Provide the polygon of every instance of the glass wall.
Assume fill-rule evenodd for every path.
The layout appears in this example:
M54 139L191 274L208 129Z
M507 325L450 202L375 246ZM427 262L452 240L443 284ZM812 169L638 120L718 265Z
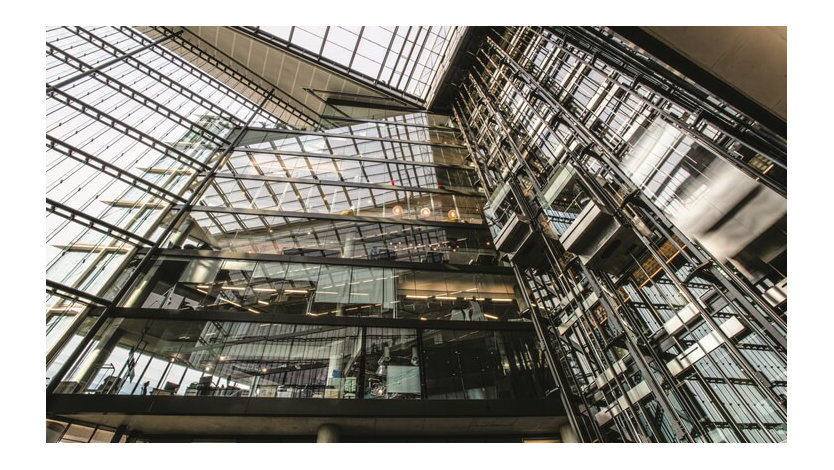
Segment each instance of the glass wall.
M513 275L458 271L434 271L398 268L345 266L339 265L215 258L193 258L166 256L157 259L153 267L137 284L122 306L129 307L193 310L223 310L307 315L362 316L432 320L486 321L521 320L515 281Z
M542 358L536 351L535 334L530 327L510 331L490 330L459 330L348 326L325 324L290 324L230 321L115 318L73 369L56 393L128 395L346 399L542 399L550 386L550 377Z
M427 397L433 399L543 399L552 379L544 361L529 333L468 330L423 330L423 344L425 361Z

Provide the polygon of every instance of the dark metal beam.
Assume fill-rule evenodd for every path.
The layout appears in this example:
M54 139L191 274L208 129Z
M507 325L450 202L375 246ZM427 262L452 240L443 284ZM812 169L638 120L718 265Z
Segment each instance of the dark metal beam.
M471 171L476 171L472 167L465 165L445 164L430 162L367 157L361 156L351 156L326 153L318 153L282 150L260 149L245 147L239 147L234 150L240 152L295 156L318 158L325 158L335 160L344 160L365 162L391 164L391 165L420 166L439 168L457 169Z
M463 146L451 144L436 143L428 141L415 141L398 139L394 139L382 137L367 136L348 134L335 134L322 132L282 129L278 128L248 127L243 131L248 132L258 131L270 133L281 133L291 135L299 135L338 138L357 140L384 141L385 142L442 147L455 148L466 148Z
M280 182L296 184L310 184L324 186L334 186L350 188L361 188L413 192L418 192L438 194L444 194L477 197L484 197L483 193L476 191L471 191L423 187L401 186L389 184L340 181L270 176L262 175L219 173L215 177L220 178L243 180L252 180L270 182Z
M196 123L152 98L114 78L101 70L91 73L91 77L133 100L138 102L167 118L187 128L192 132L212 141L217 145L223 145L228 144L228 140L218 135L200 124ZM52 44L46 43L51 55L58 55L63 62L80 70L91 67L90 65Z
M145 191L155 196L168 200L173 203L186 201L184 198L148 181L93 155L47 134L46 138L48 142L47 147L87 165L99 171Z
M192 167L203 169L207 169L210 167L179 150L169 145L95 107L90 105L71 95L59 89L48 92L48 95L57 101L66 105L88 116L101 122L105 125L122 133L166 155Z
M159 249L156 253L161 256L207 259L229 259L253 261L330 265L381 268L389 268L420 271L436 271L466 273L478 273L512 275L510 268L493 265L470 265L439 263L428 263L382 260L372 260L356 258L346 258L294 255L283 255L264 253L230 252L207 250L181 249ZM144 253L148 250L141 250L140 253Z
M296 212L265 209L222 207L195 205L190 210L195 211L234 214L259 215L278 217L344 221L369 222L408 225L424 225L442 227L459 228L478 229L487 230L486 226L482 223L475 224L469 223L434 221L428 220L365 216L344 215L321 213ZM174 209L182 208L184 206L178 205Z
M107 306L111 305L111 301L65 285L48 279L46 281L47 291L63 292L72 297L76 297L103 306ZM64 295L57 294L62 297L67 297Z
M308 315L264 312L256 314L246 310L239 311L206 309L189 310L115 307L113 311L113 317L185 321L210 321L265 323L298 324L324 326L350 326L359 327L464 330L495 331L513 331L534 333L533 323L526 321L476 321L430 320L326 315L314 316ZM93 314L98 313L94 309Z
M91 69L68 78L54 85L47 85L46 90L47 94L48 94L80 79L90 75L119 62L124 60L125 58L130 57L148 49L158 46L172 38L181 35L181 31L173 34L168 34L154 42L133 50L126 54L104 62Z
M148 246L152 246L153 242L148 239L97 218L53 200L46 198L47 208L47 212L54 213L68 220L74 221L82 225L87 226L93 229L109 236L114 236L113 233L120 235L125 238L113 237L134 244L139 243ZM60 213L65 211L67 214Z

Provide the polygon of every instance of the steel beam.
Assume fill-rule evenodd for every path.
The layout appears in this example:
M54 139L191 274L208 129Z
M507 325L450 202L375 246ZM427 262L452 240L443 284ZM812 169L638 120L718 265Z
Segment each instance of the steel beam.
M226 207L194 205L192 211L220 213L293 218L313 219L324 220L367 222L406 225L420 225L453 228L459 228L487 230L486 226L482 223L475 224L471 223L438 221L417 219L411 219L388 217L361 216L320 213L299 212L264 209ZM181 209L184 205L176 205L174 209Z
M62 292L67 294L72 297L83 299L94 304L105 306L109 306L112 302L106 299L97 296L65 285L58 282L47 279L46 281L47 291L54 292ZM55 294L65 298L65 295Z
M269 182L276 182L298 184L308 184L324 186L332 186L350 188L361 188L425 193L455 195L471 197L484 197L483 193L476 191L446 189L427 187L423 187L401 186L389 184L356 182L314 179L296 178L261 175L245 174L217 173L216 178L232 179L239 180L249 180Z
M80 224L91 228L102 233L132 244L140 243L150 247L154 243L143 237L80 211L53 200L46 198L47 206L47 212L54 213L68 220L74 221ZM121 236L113 236L114 233ZM65 211L67 214L60 213Z
M474 168L466 165L444 164L432 162L427 162L395 159L358 156L351 156L326 153L328 154L319 153L265 149L259 149L247 147L239 147L234 150L240 152L281 155L306 157L315 158L325 158L335 160L342 160L375 163L381 163L402 166L421 166L438 168L457 169L469 171L474 171Z
M95 169L99 171L122 181L162 199L166 199L172 203L185 202L184 198L142 178L134 175L128 171L60 140L47 134L46 138L48 142L47 147Z
M163 37L151 43L133 50L126 54L107 61L97 66L53 85L47 85L46 90L47 95L54 91L59 89L80 79L90 75L124 60L125 58L133 56L150 48L158 46L172 38L181 35L181 32L171 34L167 34Z
M128 136L180 162L193 167L203 169L207 169L210 167L179 150L122 121L103 111L95 107L85 103L79 99L59 89L55 89L47 94L57 101L90 117L99 121L103 124Z
M296 135L337 138L358 140L382 141L386 142L407 144L454 148L464 149L466 147L459 145L438 143L427 141L416 141L400 139L395 139L383 137L368 136L349 134L336 134L323 132L283 129L277 128L251 127L247 127L243 132L254 132L256 131L270 133L279 133L291 135Z

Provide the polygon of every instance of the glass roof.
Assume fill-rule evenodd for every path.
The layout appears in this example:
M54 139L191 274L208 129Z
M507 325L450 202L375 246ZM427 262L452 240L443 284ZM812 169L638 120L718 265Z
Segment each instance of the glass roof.
M389 88L425 104L448 63L448 57L463 34L465 27L433 26L406 26L322 27L259 26L258 30L310 53L316 58L338 65L349 73L370 81L375 85Z

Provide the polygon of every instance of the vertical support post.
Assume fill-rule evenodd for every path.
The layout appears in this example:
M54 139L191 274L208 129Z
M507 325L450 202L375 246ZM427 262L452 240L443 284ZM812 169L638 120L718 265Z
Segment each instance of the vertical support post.
M581 442L578 437L574 429L570 425L569 423L564 423L559 429L561 441L563 443L577 443Z
M317 431L317 443L336 443L340 442L341 430L339 426L335 424L329 423L325 423L320 425Z
M418 363L421 391L421 399L427 399L427 390L425 370L425 358L423 346L423 329L418 327L417 332Z

